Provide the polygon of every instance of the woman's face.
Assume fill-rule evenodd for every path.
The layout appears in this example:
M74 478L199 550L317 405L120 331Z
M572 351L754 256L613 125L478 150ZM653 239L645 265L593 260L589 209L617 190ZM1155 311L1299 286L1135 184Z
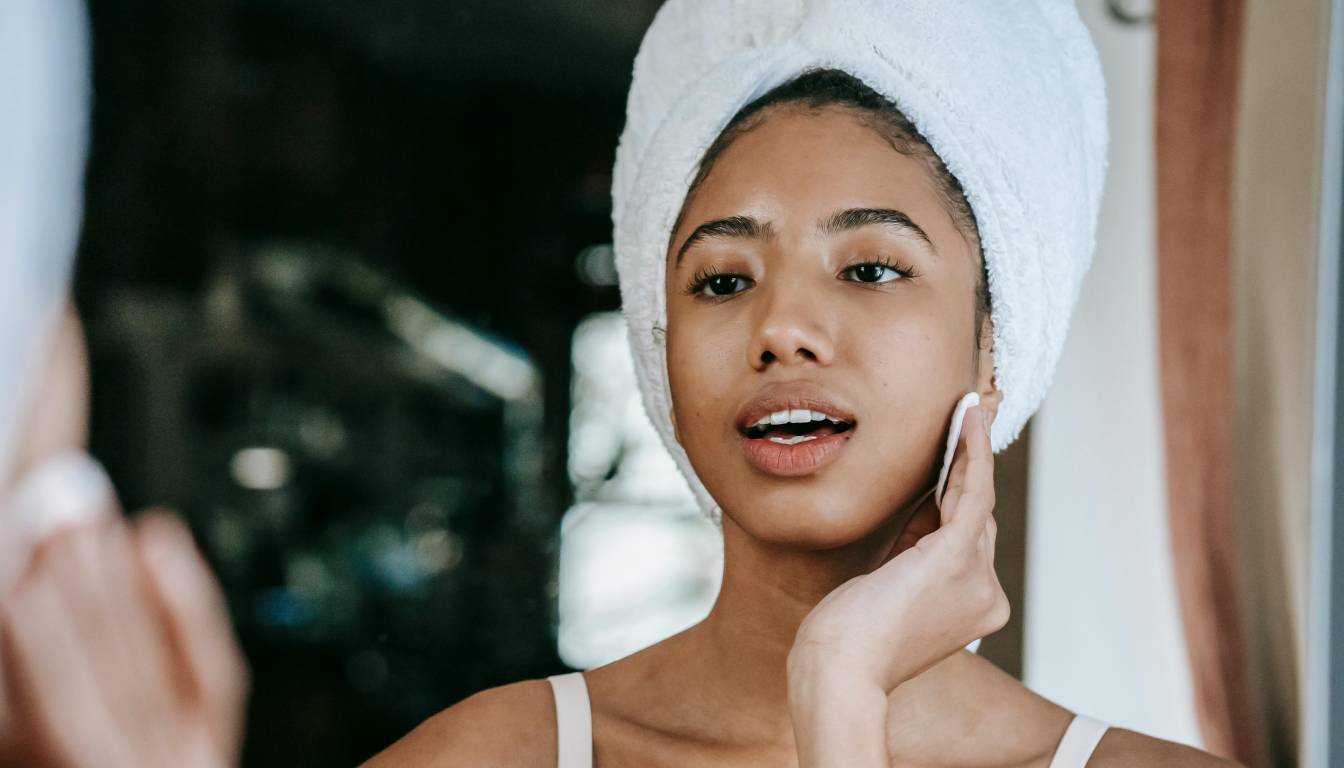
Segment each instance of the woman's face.
M973 311L980 259L942 204L934 179L919 160L897 152L885 138L842 108L812 111L786 106L772 108L758 126L739 137L722 153L688 204L672 240L667 261L667 354L676 432L701 480L733 521L759 539L812 547L839 546L871 532L935 484L951 412L966 391L992 392L992 363L987 340L976 350ZM748 428L764 418L787 411L791 423ZM813 411L836 419L816 422Z

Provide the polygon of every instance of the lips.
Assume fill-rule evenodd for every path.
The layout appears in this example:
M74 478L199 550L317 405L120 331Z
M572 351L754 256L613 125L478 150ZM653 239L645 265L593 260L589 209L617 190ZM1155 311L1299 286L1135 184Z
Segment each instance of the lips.
M818 386L807 382L793 382L773 385L761 391L740 409L736 422L744 455L750 464L763 473L784 477L795 477L810 474L835 460L844 446L852 437L857 421L852 410L838 397Z

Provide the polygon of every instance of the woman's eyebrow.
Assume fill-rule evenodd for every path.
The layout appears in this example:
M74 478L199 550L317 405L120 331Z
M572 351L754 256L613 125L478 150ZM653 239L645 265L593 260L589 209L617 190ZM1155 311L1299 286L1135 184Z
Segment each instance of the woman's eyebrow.
M685 252L694 245L705 240L715 238L735 238L768 239L774 237L774 230L769 222L763 223L750 216L734 216L708 221L699 225L687 238L677 252L675 263L678 267Z
M825 234L835 234L871 225L882 225L898 230L900 234L917 237L922 240L936 253L931 240L923 229L902 211L884 208L852 208L839 211L818 223L818 229Z

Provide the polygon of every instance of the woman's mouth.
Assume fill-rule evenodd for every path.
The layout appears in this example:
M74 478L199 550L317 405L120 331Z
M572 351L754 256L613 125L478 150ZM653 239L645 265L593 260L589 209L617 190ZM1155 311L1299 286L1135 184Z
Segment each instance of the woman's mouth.
M753 466L764 473L779 476L800 476L814 472L835 459L839 451L853 434L854 422L825 412L808 409L781 409L762 416L752 425L741 430L744 455Z
M792 445L847 431L851 427L851 423L842 418L832 416L823 412L807 409L784 409L762 416L756 423L745 430L745 435L752 439L766 439L779 444Z

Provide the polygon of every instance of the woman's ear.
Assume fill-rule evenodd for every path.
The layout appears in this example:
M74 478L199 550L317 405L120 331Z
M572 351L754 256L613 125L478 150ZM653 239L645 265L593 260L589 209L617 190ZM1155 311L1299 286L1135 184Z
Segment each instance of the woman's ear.
M982 321L980 337L980 345L977 351L978 369L976 385L976 390L980 395L981 408L988 414L991 424L1004 394L994 387L994 364L992 352L992 321L989 316L985 316Z

